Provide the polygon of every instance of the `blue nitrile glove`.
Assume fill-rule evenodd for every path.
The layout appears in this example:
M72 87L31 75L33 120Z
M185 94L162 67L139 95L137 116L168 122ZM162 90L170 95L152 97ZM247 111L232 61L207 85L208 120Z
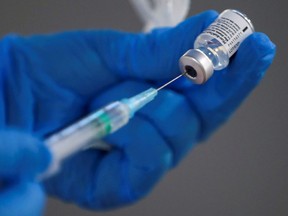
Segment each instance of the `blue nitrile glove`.
M47 36L37 36L25 38L14 36L8 36L2 40L0 49L1 73L4 86L3 122L7 125L14 125L35 133L43 137L71 123L90 112L112 101L134 95L152 86L156 86L180 74L177 62L183 53L192 47L195 39L217 16L217 12L209 11L190 18L175 28L158 29L148 34L137 34L109 31L79 31ZM66 161L60 173L45 182L45 187L50 194L90 209L105 209L122 206L133 202L146 195L166 172L178 163L193 146L205 138L226 120L258 83L274 57L275 47L265 34L255 33L243 43L227 69L216 73L205 85L200 86L194 85L185 78L161 91L155 100L138 113L128 125L105 140L115 147L110 153L93 149L81 152Z
M35 176L47 168L49 162L50 156L47 150L40 141L27 134L13 130L1 130L0 133L0 216L38 216L42 215L45 198L42 188L39 184L35 182Z

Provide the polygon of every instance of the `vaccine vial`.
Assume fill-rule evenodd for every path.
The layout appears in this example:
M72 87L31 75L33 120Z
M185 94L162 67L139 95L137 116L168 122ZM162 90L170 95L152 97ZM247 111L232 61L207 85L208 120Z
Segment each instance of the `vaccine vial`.
M227 9L221 13L217 19L202 33L197 37L194 43L194 48L187 51L179 60L180 68L183 74L197 84L203 84L211 77L215 70L223 70L229 63L229 59L238 49L240 45L244 40L246 38L254 32L254 28L252 23L245 14L242 13L237 10Z

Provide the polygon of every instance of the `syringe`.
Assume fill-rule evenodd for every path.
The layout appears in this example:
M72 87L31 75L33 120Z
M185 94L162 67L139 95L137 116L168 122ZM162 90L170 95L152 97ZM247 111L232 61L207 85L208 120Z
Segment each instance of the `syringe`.
M151 88L132 97L113 102L89 115L85 118L73 124L48 138L45 142L52 155L52 161L48 171L40 178L42 179L51 176L59 170L62 161L75 153L91 146L94 148L105 149L112 147L105 143L100 141L101 138L116 131L128 123L130 118L140 109L155 98L158 93L158 91L177 79L182 76L182 74L157 89Z

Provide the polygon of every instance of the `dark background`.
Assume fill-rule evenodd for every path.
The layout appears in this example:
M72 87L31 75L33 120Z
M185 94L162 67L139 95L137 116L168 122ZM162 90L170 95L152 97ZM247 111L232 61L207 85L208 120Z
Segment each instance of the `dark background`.
M193 0L190 15L209 9L214 9L221 11L227 8L239 9L247 14L253 22L256 30L267 33L277 45L277 56L272 66L261 84L241 107L233 118L204 144L200 145L175 169L165 178L147 198L130 207L103 213L96 213L82 210L75 206L52 199L48 201L46 216L78 215L83 216L97 215L114 216L130 215L197 216L213 215L218 216L269 216L273 215L282 216L288 215L288 159L287 132L288 124L287 81L288 77L287 68L287 42L288 14L285 0L270 1L266 0L244 1L218 0ZM99 28L111 28L132 31L140 31L142 26L135 13L127 1L104 0L100 1L94 0L77 1L73 0L46 1L42 0L1 0L0 7L0 34L4 35L10 32L26 34L55 32L74 29Z

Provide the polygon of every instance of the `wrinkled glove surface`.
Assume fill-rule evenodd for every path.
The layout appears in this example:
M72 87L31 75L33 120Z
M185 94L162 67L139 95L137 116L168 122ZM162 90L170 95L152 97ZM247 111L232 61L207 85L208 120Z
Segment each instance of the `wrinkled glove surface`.
M111 31L81 31L42 36L22 37L11 35L3 38L0 45L2 100L0 118L4 127L13 126L42 137L52 133L110 102L116 100L134 95L152 86L156 87L180 74L178 62L181 55L193 46L195 38L219 15L213 11L207 11L188 19L174 28L157 29L147 34L140 34ZM114 146L113 151L107 152L91 149L77 154L65 162L60 173L45 182L45 187L49 194L91 209L108 209L129 204L148 194L165 173L179 162L195 144L205 139L230 117L235 110L260 81L273 59L275 52L275 46L264 33L255 33L244 41L226 69L214 73L213 77L204 85L194 85L184 77L160 92L156 99L139 112L128 125L104 140Z

